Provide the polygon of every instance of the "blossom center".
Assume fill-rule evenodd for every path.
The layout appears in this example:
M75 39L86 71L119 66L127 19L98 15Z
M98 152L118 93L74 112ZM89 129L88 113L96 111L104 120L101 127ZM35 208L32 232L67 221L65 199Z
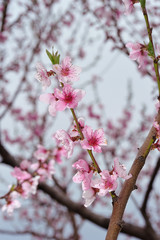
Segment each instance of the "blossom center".
M69 95L65 95L65 102L68 103L72 102L73 98L72 94L67 94Z
M98 143L97 138L92 137L92 139L91 137L88 141L89 145L94 146L98 145Z
M61 72L62 76L68 76L70 71L68 67L64 68L62 68Z

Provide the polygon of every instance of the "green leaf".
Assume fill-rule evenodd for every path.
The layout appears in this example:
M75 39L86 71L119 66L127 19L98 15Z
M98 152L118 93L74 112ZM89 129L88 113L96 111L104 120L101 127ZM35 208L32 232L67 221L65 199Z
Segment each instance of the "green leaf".
M52 55L47 49L46 52L49 58L53 65L55 64L59 64L60 60L60 53L59 55L57 50L54 54L54 50L52 50Z
M151 42L149 42L149 44L147 46L148 56L150 56L154 58L154 53L153 46Z
M46 52L49 58L53 65L54 63L55 65L54 60L54 59L51 53L47 50L46 51Z
M14 183L11 187L10 191L14 191L15 187L15 185Z
M146 0L140 0L141 7L144 9L145 8Z

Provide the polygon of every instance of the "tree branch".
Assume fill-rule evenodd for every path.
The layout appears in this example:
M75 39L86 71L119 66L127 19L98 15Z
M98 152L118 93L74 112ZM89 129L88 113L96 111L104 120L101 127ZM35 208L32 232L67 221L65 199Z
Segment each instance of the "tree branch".
M3 32L5 28L5 24L7 15L7 7L8 9L9 0L4 0L3 3L3 12L1 26L1 32Z
M109 218L106 218L93 212L86 208L81 204L73 201L63 192L62 193L61 189L55 187L51 187L44 183L40 183L38 187L39 190L41 190L48 195L54 200L58 202L60 204L66 207L70 211L80 215L83 218L90 221L95 224L105 229L107 229L109 224ZM123 226L122 232L128 235L136 237L143 240L152 240L148 236L145 230L145 228L136 226L132 224L128 223L125 223L124 228ZM0 141L0 154L2 157L3 163L7 164L13 167L14 167L19 165L16 161L14 157L9 154L9 153L5 148Z
M145 163L145 161L150 151L150 149L156 138L156 129L152 126L149 133L140 149L139 150L130 170L129 174L130 173L133 174L131 178L125 181L119 196L118 200L114 203L112 215L110 221L108 230L106 238L106 240L116 240L121 229L123 229L122 223L122 219L124 211L131 193L135 188L136 181L140 172L143 167ZM146 226L145 230L149 238L149 239L156 240L160 239L156 234L156 233ZM160 110L157 115L156 120L159 124L160 122Z
M33 231L26 231L28 230L22 231L16 231L4 230L0 229L0 233L2 234L13 235L24 235L28 234L39 238L42 239L51 239L53 240L54 238L54 236L48 236L44 234L41 234L37 232ZM62 240L60 239L56 237L56 240Z
M144 214L146 212L146 208L150 193L151 193L154 181L160 168L160 157L159 157L156 165L154 170L152 174L152 176L149 183L148 188L145 195L143 203L141 209L141 210Z

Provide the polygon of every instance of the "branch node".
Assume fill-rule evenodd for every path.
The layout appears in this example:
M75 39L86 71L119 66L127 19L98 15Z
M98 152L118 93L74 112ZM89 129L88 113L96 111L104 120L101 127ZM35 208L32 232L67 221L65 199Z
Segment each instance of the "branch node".
M133 187L133 191L138 189L137 185L135 184Z
M137 157L138 161L143 162L145 161L145 157L141 155L140 157L139 155L138 159Z
M122 229L124 227L125 223L122 219L121 221L118 222L118 226Z

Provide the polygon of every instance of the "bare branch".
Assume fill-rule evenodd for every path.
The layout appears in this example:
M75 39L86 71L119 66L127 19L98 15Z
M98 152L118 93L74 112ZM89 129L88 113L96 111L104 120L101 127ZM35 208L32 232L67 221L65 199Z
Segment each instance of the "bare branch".
M118 199L114 204L113 210L108 230L106 238L106 240L116 240L119 233L123 228L122 223L122 219L124 211L131 193L135 188L136 181L140 172L143 167L145 163L145 161L150 151L151 146L154 142L156 138L156 129L152 126L149 133L140 149L139 150L131 168L129 173L131 173L132 177L124 182L124 184ZM148 236L146 239L158 240L160 238L156 234L151 228L146 228L148 227L147 225L145 230ZM159 124L160 122L160 110L157 115L156 120Z
M152 174L152 176L149 183L148 188L145 195L143 203L141 209L141 210L144 214L146 211L147 204L149 197L150 194L152 190L154 181L160 168L160 157L159 157L156 165L154 170Z

